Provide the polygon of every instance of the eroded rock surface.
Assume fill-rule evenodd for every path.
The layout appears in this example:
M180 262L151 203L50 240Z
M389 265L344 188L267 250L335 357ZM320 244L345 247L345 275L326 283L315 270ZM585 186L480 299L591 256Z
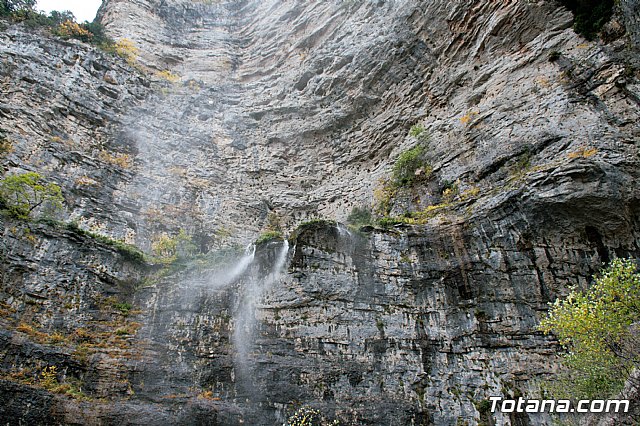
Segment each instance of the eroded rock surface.
M307 403L345 424L483 424L540 425L551 421L545 416L489 414L484 403L489 396L529 395L557 366L557 343L535 329L548 304L573 285L585 286L602 264L616 257L639 256L638 191L639 89L637 71L638 1L620 1L603 41L587 42L571 30L571 14L554 2L398 1L265 1L107 0L99 13L111 36L131 39L140 50L134 63L75 42L64 42L14 23L1 33L2 125L14 149L2 159L4 172L36 170L63 187L66 211L57 219L77 225L49 222L25 223L3 216L0 354L2 416L11 424L280 424L298 403ZM292 234L289 248L276 241L259 245L254 253L226 249L250 243L274 216L288 233L308 218L321 217L344 221L353 206L380 204L376 193L398 155L420 142L408 132L415 123L424 126L432 174L414 186L397 190L388 214L422 214L418 223L351 231L330 221L307 224ZM176 235L182 228L205 255L166 268L156 260L144 261L103 235L137 245L149 254L161 234ZM72 384L75 396L64 395L41 381L44 366L56 366L56 384ZM285 252L285 267L273 269Z

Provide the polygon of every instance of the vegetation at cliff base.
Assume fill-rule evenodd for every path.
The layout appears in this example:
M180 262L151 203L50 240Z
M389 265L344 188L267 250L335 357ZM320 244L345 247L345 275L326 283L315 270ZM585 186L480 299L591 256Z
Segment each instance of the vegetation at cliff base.
M43 177L39 174L34 172L28 172L22 174L14 175L10 175L0 180L0 201L6 210L12 215L17 218L26 219L30 218L35 210L39 208L46 209L47 212L52 213L62 208L63 199L60 188L56 183L45 182Z
M640 278L635 261L616 259L604 270L588 290L582 291L574 288L566 298L559 299L552 305L547 317L540 323L540 329L547 333L555 334L566 351L563 359L566 371L546 386L549 393L558 398L593 399L610 397L620 391L634 369L640 368Z

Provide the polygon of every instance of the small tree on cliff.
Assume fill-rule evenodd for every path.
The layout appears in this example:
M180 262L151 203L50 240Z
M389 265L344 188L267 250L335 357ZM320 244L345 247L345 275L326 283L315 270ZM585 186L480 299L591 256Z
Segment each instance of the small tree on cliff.
M0 200L8 212L15 217L22 219L26 219L30 217L35 210L41 207L46 208L50 211L54 211L62 208L63 199L60 187L53 183L46 183L40 174L33 172L28 172L18 175L11 175L0 180Z
M560 376L556 387L551 383L551 391L560 390L560 394L554 396L582 399L606 398L619 392L631 373L640 366L640 278L635 261L616 259L606 268L587 291L572 290L566 298L557 300L552 306L547 316L541 323L540 328L547 333L554 333L567 351L564 357L564 363L567 368L566 374Z

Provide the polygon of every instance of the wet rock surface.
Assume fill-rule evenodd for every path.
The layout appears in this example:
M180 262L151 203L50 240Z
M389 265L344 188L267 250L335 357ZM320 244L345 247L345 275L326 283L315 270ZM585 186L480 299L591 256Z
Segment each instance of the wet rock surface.
M110 35L132 39L140 51L134 64L76 42L66 42L13 23L0 33L1 125L14 149L0 159L4 172L37 171L62 187L66 206L57 221L25 222L2 216L0 315L0 417L8 424L110 424L280 425L298 404L309 404L347 425L549 424L546 416L488 414L482 406L489 396L534 395L537 382L557 369L557 342L535 329L548 304L573 285L585 286L604 261L639 254L638 140L637 1L620 1L611 24L623 26L604 42L586 42L571 30L571 14L553 2L393 1L357 2L242 1L220 2L108 0L99 13ZM318 216L344 221L353 206L379 203L374 194L399 154L419 142L407 132L418 122L426 129L431 176L411 188L399 189L390 214L429 211L421 224L350 230L331 221L316 221L292 231L301 221ZM150 255L161 234L176 235L180 228L190 235L202 256L165 265L156 258L140 259L114 240L135 244ZM261 243L254 252L228 248L252 242L274 214L292 240Z

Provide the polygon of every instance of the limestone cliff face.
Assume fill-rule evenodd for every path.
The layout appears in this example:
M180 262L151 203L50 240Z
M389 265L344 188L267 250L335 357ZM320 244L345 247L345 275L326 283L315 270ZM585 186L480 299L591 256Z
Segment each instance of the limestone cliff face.
M259 225L268 210L275 210L290 226L311 215L344 218L354 204L371 202L374 187L399 153L416 143L406 133L413 124L424 123L431 137L430 150L437 183L460 180L462 191L472 185L486 190L500 185L513 160L527 152L533 166L548 168L581 147L603 148L608 144L634 137L633 129L621 129L621 125L635 121L636 105L626 94L635 90L632 81L622 83L627 65L610 60L626 41L624 37L607 46L586 43L571 30L571 14L553 2L483 2L339 2L216 2L209 4L186 2L109 2L102 9L103 20L113 35L133 39L140 48L141 62L160 70L169 69L181 77L184 87L170 90L165 99L146 102L137 124L130 129L154 170L146 171L176 190L172 202L190 192L198 193L202 213L213 223L241 236L248 224ZM172 166L205 181L164 176ZM556 62L547 60L552 51L562 53ZM158 196L153 192L144 205L157 203ZM203 156L203 144L211 151Z
M169 269L147 263L106 239L97 239L77 228L3 220L0 356L2 415L11 424L280 424L296 403L307 403L345 424L407 425L548 424L546 416L490 414L482 407L489 396L533 394L539 381L556 369L556 342L535 329L548 304L572 285L586 285L601 264L615 257L640 255L638 160L640 86L638 82L638 1L620 1L603 41L587 42L571 30L571 14L553 1L265 1L107 0L99 16L113 37L131 39L139 49L131 64L74 42L65 42L12 25L0 34L1 117L15 150L1 160L5 171L37 170L63 187L67 219L77 220L81 228L136 244L149 253L158 236L186 231L208 257ZM398 155L419 142L408 131L415 123L424 126L433 174L419 185L399 191L390 206L393 216L434 207L424 224L351 230L327 220L299 227L288 242L272 242L242 253L227 248L252 242L272 216L289 232L311 217L343 221L354 206L380 203L374 196ZM55 395L38 385L38 375L46 365L56 365L60 382L76 383L87 399Z

